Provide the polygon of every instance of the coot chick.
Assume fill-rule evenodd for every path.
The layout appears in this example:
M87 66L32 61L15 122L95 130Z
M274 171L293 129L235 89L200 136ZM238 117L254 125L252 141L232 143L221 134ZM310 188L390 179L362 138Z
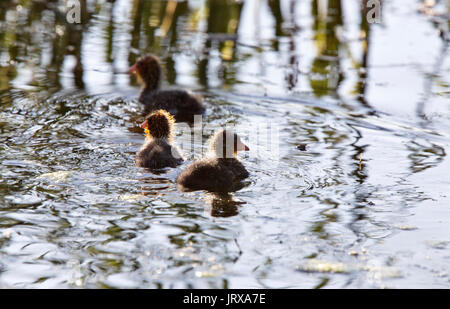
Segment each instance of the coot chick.
M231 131L227 130L221 130L213 136L210 147L212 156L196 161L191 164L177 177L176 181L179 187L183 191L205 190L213 192L229 192L241 189L243 185L241 181L249 176L248 172L240 161L236 157L237 152L242 150L246 151L250 150L241 140L238 135Z
M177 148L171 145L174 120L172 116L167 111L161 110L157 110L149 115L141 126L146 131L146 141L137 154L136 161L137 166L152 169L160 169L166 167L175 167L183 162L183 159Z
M167 111L175 117L176 121L181 122L193 122L194 118L194 115L202 115L205 109L201 96L192 94L184 90L160 90L161 74L161 67L159 59L156 56L150 55L138 59L136 63L130 68L129 72L137 75L138 79L143 85L139 100L145 107L144 114L146 115L155 110L163 109Z

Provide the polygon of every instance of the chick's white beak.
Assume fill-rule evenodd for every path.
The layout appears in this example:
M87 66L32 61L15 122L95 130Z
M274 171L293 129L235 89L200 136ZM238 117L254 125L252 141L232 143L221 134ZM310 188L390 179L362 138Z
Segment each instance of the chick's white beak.
M248 146L243 143L242 141L238 140L237 146L237 150L240 151L248 151L250 150Z

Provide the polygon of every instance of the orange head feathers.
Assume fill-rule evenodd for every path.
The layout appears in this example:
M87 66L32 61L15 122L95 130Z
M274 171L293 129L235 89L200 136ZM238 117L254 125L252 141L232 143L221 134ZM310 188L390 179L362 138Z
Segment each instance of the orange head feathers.
M141 126L145 131L148 137L153 138L166 138L170 139L172 136L174 123L174 119L171 114L164 110L158 110L153 112L148 116L146 118L144 122Z

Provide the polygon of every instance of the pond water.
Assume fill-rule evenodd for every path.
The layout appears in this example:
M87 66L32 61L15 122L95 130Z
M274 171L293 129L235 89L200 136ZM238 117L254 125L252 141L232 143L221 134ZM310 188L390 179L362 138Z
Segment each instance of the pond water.
M106 0L81 1L81 24L67 23L65 1L6 0L0 2L0 288L409 288L450 288L450 157L450 59L448 55L450 3L446 1L383 1L380 23L368 23L360 0L254 0L238 1L208 0L186 1ZM145 139L139 129L142 107L137 101L140 86L126 71L142 53L158 54L164 66L164 87L186 88L204 96L208 110L202 121L201 140L192 139L188 125L176 124L176 143L183 148L187 164L156 174L134 166L134 155ZM180 193L175 184L175 177L189 162L202 156L212 130L232 124L252 151L239 157L251 174L244 188L226 197L203 192Z

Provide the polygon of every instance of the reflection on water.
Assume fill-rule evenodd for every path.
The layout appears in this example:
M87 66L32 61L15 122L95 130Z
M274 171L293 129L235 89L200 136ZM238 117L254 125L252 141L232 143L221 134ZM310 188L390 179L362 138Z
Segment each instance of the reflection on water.
M81 24L67 23L64 1L28 1L8 0L0 2L0 255L0 287L132 287L173 288L304 287L448 287L448 222L448 148L450 139L448 34L450 7L445 1L382 1L382 24L368 23L368 1L222 0L157 1L143 0L81 0ZM184 87L204 95L208 109L202 124L213 126L235 125L244 134L269 125L279 128L277 150L264 137L249 141L252 152L240 158L252 175L240 191L227 195L215 195L202 192L179 193L174 180L184 166L155 173L134 166L134 157L144 138L138 127L141 107L136 100L139 90L135 79L127 74L127 68L146 52L158 55L164 64L164 87ZM193 152L184 156L193 159L202 155L208 135L198 142L182 132L183 124L177 124L177 144L194 144Z
M239 212L239 207L246 203L244 202L235 201L230 194L211 194L206 196L206 200L207 204L210 204L210 215L213 217L229 217L237 215Z

